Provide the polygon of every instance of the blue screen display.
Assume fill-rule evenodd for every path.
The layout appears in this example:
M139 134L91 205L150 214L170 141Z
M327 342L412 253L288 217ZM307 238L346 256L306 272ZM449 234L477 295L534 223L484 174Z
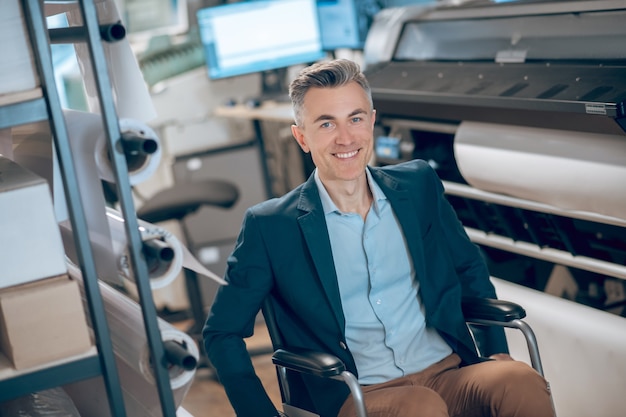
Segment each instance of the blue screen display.
M319 22L315 0L259 0L257 1L233 3L201 9L197 13L199 31L204 48L209 77L215 79L271 70L301 64L311 63L327 57L322 47Z
M380 10L373 0L317 0L318 12L319 14L323 49L330 51L341 48L356 49L363 49L366 37L374 14Z

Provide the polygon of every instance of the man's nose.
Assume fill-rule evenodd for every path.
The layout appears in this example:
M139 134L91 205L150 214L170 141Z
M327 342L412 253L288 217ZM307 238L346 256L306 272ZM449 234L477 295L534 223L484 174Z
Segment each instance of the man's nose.
M336 140L335 138L336 143L341 144L348 144L352 142L353 141L353 137L351 132L350 131L347 126L341 125L337 125L336 136Z

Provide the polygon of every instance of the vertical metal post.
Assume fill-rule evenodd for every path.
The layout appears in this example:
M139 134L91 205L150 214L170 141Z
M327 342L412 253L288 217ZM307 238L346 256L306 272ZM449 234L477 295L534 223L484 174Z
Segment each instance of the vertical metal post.
M128 176L128 171L121 141L121 135L115 107L111 93L111 88L108 70L100 35L97 13L93 0L80 0L83 24L86 29L87 42L97 89L109 154L111 155L121 210L124 216L125 229L128 241L131 265L135 273L137 288L143 315L143 319L153 363L153 368L163 416L175 417L176 409L170 383L166 357L161 334L158 325L156 310L150 286L147 267L142 251L142 244Z
M85 292L89 307L89 311L100 361L100 365L109 401L110 410L113 416L122 417L126 415L124 407L123 398L104 309L103 302L99 291L98 280L88 235L88 229L78 189L75 169L69 144L67 128L64 119L56 86L47 29L40 0L27 0L22 2L24 15L28 27L40 81L44 95L61 173L68 207L69 216L74 234L79 262L83 276Z

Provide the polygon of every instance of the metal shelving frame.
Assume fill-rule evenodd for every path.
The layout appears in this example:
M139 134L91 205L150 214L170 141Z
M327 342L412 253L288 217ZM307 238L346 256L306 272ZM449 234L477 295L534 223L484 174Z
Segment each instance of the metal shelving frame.
M0 128L35 122L48 119L55 144L80 266L83 276L83 283L97 350L97 355L79 356L57 365L36 369L30 372L20 372L13 376L0 380L0 402L35 392L102 375L106 389L111 413L115 417L126 417L122 392L103 302L99 289L97 273L89 240L88 227L79 193L75 170L68 138L68 133L55 83L50 47L50 40L41 0L23 0L22 4L24 18L28 28L42 96L0 107ZM93 0L78 0L83 20L81 31L88 46L93 68L108 147L112 162L122 212L125 219L125 229L129 244L130 261L135 274L148 344L152 355L154 375L164 417L175 417L176 411L167 366L167 362L149 282L147 266L142 254L142 244L131 192L126 161L121 144L121 138L96 11Z

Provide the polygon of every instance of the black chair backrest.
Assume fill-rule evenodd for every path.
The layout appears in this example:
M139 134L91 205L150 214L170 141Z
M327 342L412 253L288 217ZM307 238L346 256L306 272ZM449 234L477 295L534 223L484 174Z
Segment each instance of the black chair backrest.
M275 317L274 308L271 301L268 296L264 301L262 307L262 312L266 326L268 330L274 351L284 346L280 331L277 325Z

